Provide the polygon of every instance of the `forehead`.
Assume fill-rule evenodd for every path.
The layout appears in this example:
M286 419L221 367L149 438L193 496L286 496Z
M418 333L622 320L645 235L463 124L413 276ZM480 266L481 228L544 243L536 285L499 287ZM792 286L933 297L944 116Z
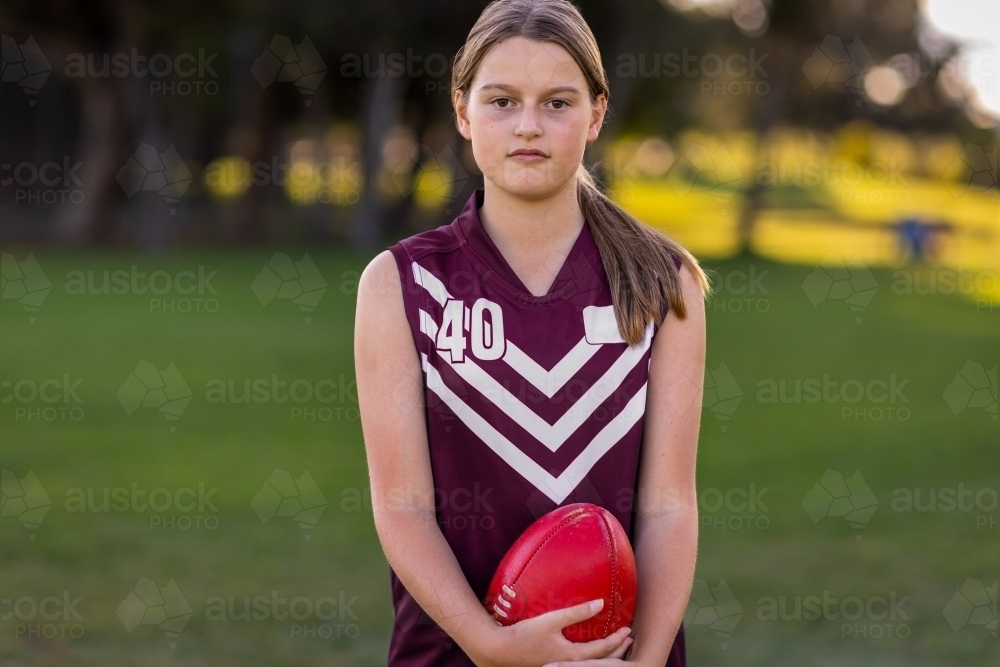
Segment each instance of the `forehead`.
M560 45L552 42L542 42L519 37L513 37L504 40L493 46L480 63L473 81L473 91L486 84L504 84L520 90L546 89L557 86L574 86L582 91L586 89L585 78L582 71L570 53Z

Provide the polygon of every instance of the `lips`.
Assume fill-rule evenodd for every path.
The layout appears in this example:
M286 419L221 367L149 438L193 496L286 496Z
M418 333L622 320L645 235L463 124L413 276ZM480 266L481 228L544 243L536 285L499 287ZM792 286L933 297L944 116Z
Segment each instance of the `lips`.
M532 149L520 148L512 152L510 156L516 156L520 155L531 156L545 157L544 153L538 149Z

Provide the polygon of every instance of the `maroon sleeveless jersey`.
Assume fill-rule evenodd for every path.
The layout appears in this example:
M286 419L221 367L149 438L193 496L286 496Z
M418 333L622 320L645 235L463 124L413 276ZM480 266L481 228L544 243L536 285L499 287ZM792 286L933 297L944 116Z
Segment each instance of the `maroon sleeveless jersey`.
M642 437L651 342L657 330L650 321L644 341L631 349L621 338L614 315L610 289L589 224L585 223L547 295L536 297L523 285L486 232L478 215L485 190L477 189L453 223L412 236L391 246L402 282L404 307L424 372L427 431L434 486L437 521L475 595L482 601L494 572L510 546L536 518L568 503L591 502L612 512L632 540L635 496ZM472 661L421 608L390 568L395 620L388 658L388 667L472 667ZM685 665L683 630L677 635L667 666Z

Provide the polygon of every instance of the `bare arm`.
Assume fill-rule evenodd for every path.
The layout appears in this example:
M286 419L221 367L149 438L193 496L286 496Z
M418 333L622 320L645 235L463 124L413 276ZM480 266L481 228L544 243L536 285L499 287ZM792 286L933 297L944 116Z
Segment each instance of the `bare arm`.
M360 277L355 326L355 358L358 398L370 479L375 527L388 561L402 583L427 614L468 653L476 653L474 643L489 635L496 625L469 586L452 551L436 523L431 466L429 457L420 362L404 310L398 270L392 254L387 250L373 259Z
M654 667L663 667L684 615L694 577L698 536L698 514L695 481L695 465L702 404L706 338L704 298L686 266L682 266L680 274L687 311L687 319L679 320L670 310L654 341L649 372L646 416L640 478L637 482L635 544L639 589L633 628L634 643L628 661Z

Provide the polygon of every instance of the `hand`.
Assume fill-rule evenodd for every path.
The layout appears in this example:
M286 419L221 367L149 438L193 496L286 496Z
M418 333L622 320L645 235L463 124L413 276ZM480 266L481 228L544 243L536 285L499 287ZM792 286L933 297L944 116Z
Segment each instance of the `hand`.
M625 662L624 657L633 641L631 637L627 637L618 648L608 655L602 658L592 659L566 661L547 663L542 667L620 667L624 665L635 664Z
M484 667L530 667L562 661L576 665L575 661L610 660L609 664L621 662L617 659L623 655L632 641L628 638L631 628L623 628L605 638L581 643L570 642L562 633L563 628L590 618L599 612L603 605L603 599L553 611L506 626L498 626L488 655L473 657L475 664Z

